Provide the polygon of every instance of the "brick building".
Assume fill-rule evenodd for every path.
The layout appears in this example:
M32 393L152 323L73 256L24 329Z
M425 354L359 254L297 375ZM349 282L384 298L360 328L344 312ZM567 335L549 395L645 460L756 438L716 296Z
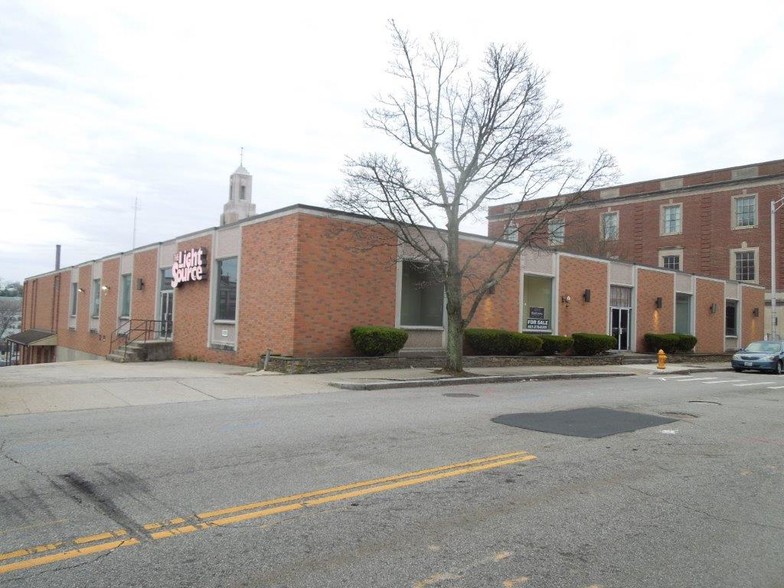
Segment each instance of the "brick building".
M136 328L147 329L153 337L173 340L173 357L254 366L265 352L297 357L354 355L349 333L352 326L372 324L403 327L410 333L404 352L442 351L447 343L444 288L429 281L415 255L366 217L311 206L298 205L258 215L244 216L227 224L25 279L20 363L96 358L105 357L118 334ZM697 352L716 352L762 337L763 289L759 286L565 252L530 250L517 254L515 245L475 235L461 236L461 255L478 255L472 278L477 279L503 256L516 255L514 266L480 305L471 326L568 335L578 331L616 334L620 349L643 350L645 332L674 332L678 326L698 336ZM727 340L722 308L731 304L737 308L736 334ZM232 177L232 186L241 189L238 177L249 177L242 167ZM367 248L368 233L374 234L374 247ZM250 190L241 193L246 204L250 201Z
M781 335L777 326L774 332L770 311L771 283L771 203L784 197L784 160L773 161L628 184L587 192L562 212L547 220L547 245L555 249L618 259L690 273L760 285L767 290L765 320L766 334ZM544 198L513 205L492 206L488 215L488 232L489 236L514 238L517 231L524 232L559 202L559 198ZM776 216L776 306L784 305L784 234L781 217L783 213ZM731 300L725 310L728 337L737 330L736 320L737 306Z

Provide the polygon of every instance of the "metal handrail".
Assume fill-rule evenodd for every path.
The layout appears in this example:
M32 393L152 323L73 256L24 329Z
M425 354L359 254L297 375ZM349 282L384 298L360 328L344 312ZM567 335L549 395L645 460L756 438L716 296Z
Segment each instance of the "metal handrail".
M145 342L156 339L171 340L172 325L172 321L167 321L148 319L129 319L124 322L111 334L109 354L113 352L115 346L120 340L124 340L124 355L127 355L127 346L132 343L141 339ZM161 331L167 333L164 337L160 336Z

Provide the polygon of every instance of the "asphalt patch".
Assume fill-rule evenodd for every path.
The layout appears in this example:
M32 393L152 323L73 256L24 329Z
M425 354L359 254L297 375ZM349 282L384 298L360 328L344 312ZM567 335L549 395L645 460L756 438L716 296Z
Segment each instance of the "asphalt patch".
M600 438L625 432L630 432L645 428L676 422L677 419L667 418L659 416L600 408L584 408L580 409L539 413L519 413L503 415L493 418L492 421L501 424L541 432L589 438Z

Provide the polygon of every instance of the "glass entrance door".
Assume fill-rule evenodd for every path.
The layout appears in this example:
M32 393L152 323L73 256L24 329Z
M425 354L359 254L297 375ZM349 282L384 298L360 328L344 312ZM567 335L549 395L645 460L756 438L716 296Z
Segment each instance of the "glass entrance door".
M173 304L173 291L169 290L167 291L162 291L160 301L160 322L161 320L159 335L161 339L168 339L172 337Z
M629 339L631 308L611 308L611 334L616 337L618 344L618 351L629 351Z

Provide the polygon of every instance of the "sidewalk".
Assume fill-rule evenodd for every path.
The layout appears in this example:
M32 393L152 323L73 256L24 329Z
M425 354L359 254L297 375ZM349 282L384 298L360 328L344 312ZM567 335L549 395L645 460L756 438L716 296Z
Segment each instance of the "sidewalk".
M576 379L727 370L728 364L670 364L663 370L657 370L655 364L596 366L542 366L491 368L471 368L472 377L455 378L440 375L432 368L401 369L324 374L284 375L272 372L259 372L243 367L197 362L174 361L122 364L101 360L0 367L0 416L186 402L323 393L333 391L337 388L347 390L368 390L560 379Z

